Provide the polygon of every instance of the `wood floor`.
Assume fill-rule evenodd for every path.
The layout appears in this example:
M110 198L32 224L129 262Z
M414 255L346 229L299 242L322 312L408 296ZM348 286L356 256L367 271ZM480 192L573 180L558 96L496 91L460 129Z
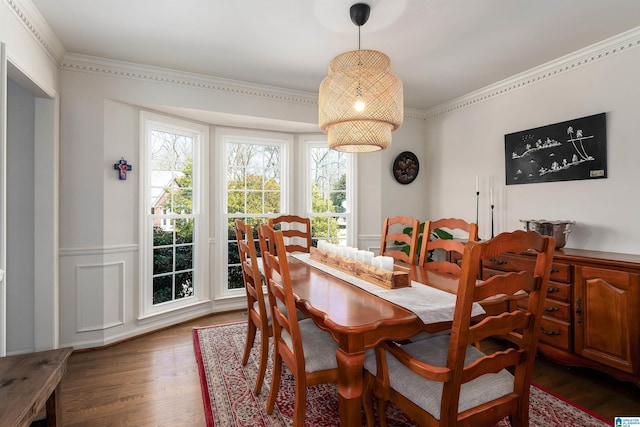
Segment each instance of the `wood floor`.
M196 320L101 349L74 352L68 362L68 369L62 382L62 426L123 426L132 427L155 426L177 426L196 427L205 425L198 371L193 351L192 327L227 323L247 320L243 311L214 315ZM640 389L630 384L617 381L609 377L587 369L561 367L542 359L538 359L534 371L534 382L563 396L611 420L617 415L640 416Z

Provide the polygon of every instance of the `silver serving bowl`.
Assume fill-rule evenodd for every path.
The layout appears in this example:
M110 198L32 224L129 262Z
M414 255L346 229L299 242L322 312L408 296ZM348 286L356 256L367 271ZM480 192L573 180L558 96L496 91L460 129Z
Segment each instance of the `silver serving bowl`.
M530 231L535 231L543 235L550 236L555 238L555 248L557 249L565 246L567 237L571 230L571 225L575 223L575 221L559 220L555 221L543 220L519 220L525 224L525 230Z

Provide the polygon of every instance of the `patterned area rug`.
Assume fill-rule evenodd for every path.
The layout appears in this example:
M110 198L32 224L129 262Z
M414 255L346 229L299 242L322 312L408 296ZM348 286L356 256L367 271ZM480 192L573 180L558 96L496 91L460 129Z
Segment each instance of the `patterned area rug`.
M193 329L195 355L199 368L207 427L246 426L291 426L293 411L294 381L290 372L284 366L282 381L275 408L272 415L267 415L266 406L271 378L271 353L262 392L257 397L253 393L259 358L259 336L257 336L248 364L243 367L241 362L246 338L246 322ZM545 427L567 426L598 427L613 425L560 398L536 386L531 386L530 426ZM338 413L337 390L335 384L326 384L308 388L305 426L321 427L339 425ZM389 426L396 427L407 427L415 425L396 408L389 404L387 415ZM510 425L507 420L503 420L495 427L506 427Z

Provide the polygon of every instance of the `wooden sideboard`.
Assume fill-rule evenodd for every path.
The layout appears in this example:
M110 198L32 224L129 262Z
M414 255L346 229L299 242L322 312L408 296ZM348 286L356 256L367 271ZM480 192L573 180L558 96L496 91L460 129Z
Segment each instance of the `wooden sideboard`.
M548 293L544 308L544 315L540 331L539 352L548 358L560 364L593 368L611 375L619 379L640 385L640 255L634 255L564 248L555 251ZM483 279L499 271L519 270L523 267L533 268L534 258L526 254L500 256L485 260L483 266Z

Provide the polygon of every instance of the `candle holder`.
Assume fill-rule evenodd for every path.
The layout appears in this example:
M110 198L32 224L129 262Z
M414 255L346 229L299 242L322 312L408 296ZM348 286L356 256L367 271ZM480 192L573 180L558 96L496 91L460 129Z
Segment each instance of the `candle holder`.
M478 191L476 191L476 224L478 224L479 214L479 196L480 192Z
M491 204L491 238L494 238L494 209L495 205L493 204Z

